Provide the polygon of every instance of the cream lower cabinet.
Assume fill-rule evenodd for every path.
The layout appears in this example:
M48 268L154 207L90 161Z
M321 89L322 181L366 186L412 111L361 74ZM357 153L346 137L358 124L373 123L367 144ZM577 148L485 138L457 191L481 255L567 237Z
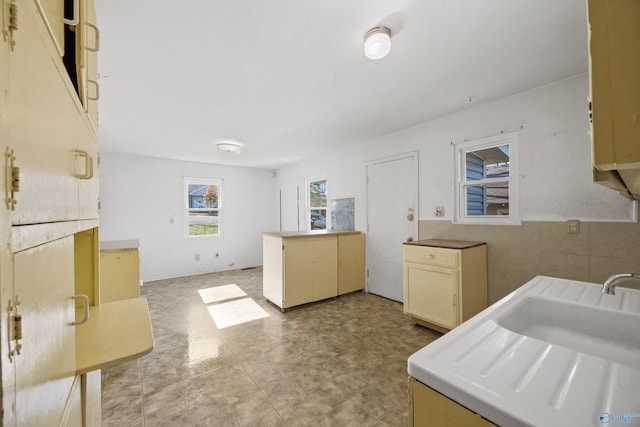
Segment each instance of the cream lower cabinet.
M496 426L494 424L463 406L409 376L409 391L410 399L409 422L409 427L445 426L452 427L485 427Z
M14 281L14 300L10 303L13 307L11 319L13 326L7 351L13 355L9 363L15 364L15 413L17 425L34 426L56 426L62 421L69 399L73 400L76 366L75 351L75 327L71 323L75 321L74 282L74 242L73 235L17 252L13 257Z
M365 271L366 267L365 244L365 234L361 233L351 234L338 235L338 294L340 295L361 290L365 288Z
M325 232L311 232L265 233L263 240L263 293L266 298L282 309L338 296L340 294L364 288L364 237L360 232L329 231ZM361 262L348 262L352 259L361 259ZM351 236L356 236L351 239L339 239Z
M403 244L403 278L404 312L410 315L418 323L441 332L447 332L487 307L487 275L486 244L482 243L439 240L425 240Z
M139 244L138 240L123 240L121 241L108 241L100 242L100 303L105 303L119 300L140 297L140 267Z

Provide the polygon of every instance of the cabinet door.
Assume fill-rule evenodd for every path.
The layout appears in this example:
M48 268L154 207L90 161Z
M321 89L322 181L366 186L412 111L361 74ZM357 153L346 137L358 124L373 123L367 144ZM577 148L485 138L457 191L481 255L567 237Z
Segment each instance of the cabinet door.
M333 236L326 238L314 238L310 239L313 249L313 281L312 300L316 301L337 296L338 292L338 271L337 238Z
M338 235L338 277L339 295L364 289L365 283L365 234L351 234L349 235Z
M406 263L404 272L407 282L407 289L408 295L405 296L405 312L427 321L449 328L454 328L459 324L458 305L458 270L446 269L417 264Z
M16 375L16 417L18 425L33 425L44 426L57 425L61 418L75 377L75 327L71 325L75 318L74 302L71 298L74 291L74 244L73 235L31 248L14 254L14 287L15 299L20 302L18 310L22 317L22 337L20 354L15 357Z
M289 307L310 302L313 300L313 251L310 239L304 239L284 239L284 250L284 307Z
M66 72L40 17L33 1L22 1L17 3L20 11L20 29L14 33L16 44L9 56L9 73L8 106L11 120L7 132L7 145L14 150L15 160L13 165L19 167L20 185L19 192L15 193L16 204L12 216L12 224L29 224L60 221L76 219L78 215L78 187L75 166L77 160L74 121L79 117L74 94L69 80L63 78Z
M78 154L75 158L76 162L75 167L77 179L78 191L78 219L94 219L99 218L99 182L98 159L98 145L96 135L86 120L76 122L76 128L79 136L78 140L79 146Z
M640 109L640 82L638 78L640 74L640 3L636 0L588 0L590 70L591 84L593 161L595 166L601 170L640 168L640 123L638 116Z
M61 57L64 53L64 0L35 0L45 25Z
M98 109L99 89L97 63L97 59L99 47L99 33L96 21L96 17L95 6L93 0L83 0L80 2L81 8L81 23L79 27L79 38L77 46L77 53L76 57L79 80L79 89L81 101L85 109L94 128L97 129L98 125Z

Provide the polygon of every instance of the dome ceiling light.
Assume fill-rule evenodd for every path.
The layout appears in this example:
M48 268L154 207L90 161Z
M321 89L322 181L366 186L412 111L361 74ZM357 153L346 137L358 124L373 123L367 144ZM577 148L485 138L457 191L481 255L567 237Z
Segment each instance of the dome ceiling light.
M391 33L388 27L374 27L365 34L364 43L364 52L367 58L374 60L380 59L386 56L391 50Z
M232 141L223 141L216 144L218 150L234 154L241 154L242 145L239 143Z

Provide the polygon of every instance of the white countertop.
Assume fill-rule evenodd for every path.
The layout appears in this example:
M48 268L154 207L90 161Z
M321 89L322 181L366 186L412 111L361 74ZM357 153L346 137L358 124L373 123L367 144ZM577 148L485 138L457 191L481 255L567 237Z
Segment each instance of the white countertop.
M408 371L411 376L493 422L503 426L596 426L615 425L640 426L640 352L635 359L629 359L640 347L639 342L630 343L628 351L615 362L571 349L575 344L566 346L519 334L502 326L497 320L525 298L534 298L558 301L640 316L640 291L617 287L615 296L600 294L601 285L589 283L539 276L455 329L412 355L408 361ZM627 422L617 422L610 418L610 423L604 423L607 417L626 417ZM640 326L640 317L638 323L619 327L637 331ZM587 318L585 330L598 325L590 325Z

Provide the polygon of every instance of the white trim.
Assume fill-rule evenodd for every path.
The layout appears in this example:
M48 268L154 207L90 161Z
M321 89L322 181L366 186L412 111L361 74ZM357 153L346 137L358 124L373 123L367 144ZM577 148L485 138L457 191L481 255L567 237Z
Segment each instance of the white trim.
M183 177L184 190L182 207L184 214L184 238L188 240L197 239L217 239L223 237L224 223L223 185L224 181L223 179L208 178L195 178ZM200 235L193 236L189 235L189 218L188 195L188 184L213 184L218 186L218 207L216 209L218 213L218 234Z
M519 215L518 168L518 132L512 132L472 141L467 141L453 145L454 153L454 217L452 223L457 224L485 224L508 225L518 225L522 223ZM464 178L466 167L466 158L462 154L471 151L476 151L501 145L509 145L509 215L502 216L498 215L474 216L468 216L464 214L465 204L463 187L465 183ZM477 182L482 185L484 180Z
M314 210L318 210L325 209L325 219L326 229L329 230L331 225L330 223L329 184L329 182L326 175L314 175L309 178L305 178L305 194L304 217L304 225L303 230L311 230L311 217L310 194L309 187L310 189L310 183L320 181L326 181L327 190L325 194L327 199L326 200L326 206L323 208L313 208Z

